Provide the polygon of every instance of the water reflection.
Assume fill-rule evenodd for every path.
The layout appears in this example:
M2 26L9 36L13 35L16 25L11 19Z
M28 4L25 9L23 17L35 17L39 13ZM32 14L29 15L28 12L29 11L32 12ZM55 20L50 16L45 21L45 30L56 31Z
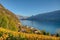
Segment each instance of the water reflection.
M24 20L20 20L23 25L26 25L31 26L38 29L42 30L46 30L47 32L54 33L56 32L56 30L60 29L60 22L44 22L36 21Z

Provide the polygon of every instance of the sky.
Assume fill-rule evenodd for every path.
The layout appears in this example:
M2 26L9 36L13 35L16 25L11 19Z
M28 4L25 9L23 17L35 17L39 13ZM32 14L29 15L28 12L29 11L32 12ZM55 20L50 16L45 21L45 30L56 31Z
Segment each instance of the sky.
M60 10L60 0L0 0L0 3L7 9L11 11L17 15L29 16L34 15L40 14L53 11Z

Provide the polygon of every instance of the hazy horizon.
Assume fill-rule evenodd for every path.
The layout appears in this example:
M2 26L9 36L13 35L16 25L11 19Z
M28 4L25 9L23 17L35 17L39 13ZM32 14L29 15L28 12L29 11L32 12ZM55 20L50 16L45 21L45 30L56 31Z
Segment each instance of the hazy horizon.
M17 15L19 15L28 16L35 15L48 12L59 10L60 10L60 0L0 0L0 2L3 6Z

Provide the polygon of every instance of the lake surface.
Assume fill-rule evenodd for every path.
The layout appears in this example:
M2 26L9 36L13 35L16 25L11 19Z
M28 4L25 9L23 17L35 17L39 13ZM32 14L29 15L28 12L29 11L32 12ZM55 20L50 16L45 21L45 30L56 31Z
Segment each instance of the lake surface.
M20 20L23 25L28 25L28 26L36 28L40 30L44 30L53 34L57 32L56 31L59 29L60 31L60 22L44 22L36 21L24 20Z

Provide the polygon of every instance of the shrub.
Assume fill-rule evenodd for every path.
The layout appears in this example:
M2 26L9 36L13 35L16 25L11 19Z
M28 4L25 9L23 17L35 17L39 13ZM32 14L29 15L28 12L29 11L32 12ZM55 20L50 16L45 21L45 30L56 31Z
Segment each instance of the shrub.
M56 37L60 37L60 36L57 32Z
M47 34L45 30L42 30L43 35L46 35Z
M46 35L50 35L49 31L48 33L47 31Z
M2 31L1 33L0 31L0 38L3 34Z

